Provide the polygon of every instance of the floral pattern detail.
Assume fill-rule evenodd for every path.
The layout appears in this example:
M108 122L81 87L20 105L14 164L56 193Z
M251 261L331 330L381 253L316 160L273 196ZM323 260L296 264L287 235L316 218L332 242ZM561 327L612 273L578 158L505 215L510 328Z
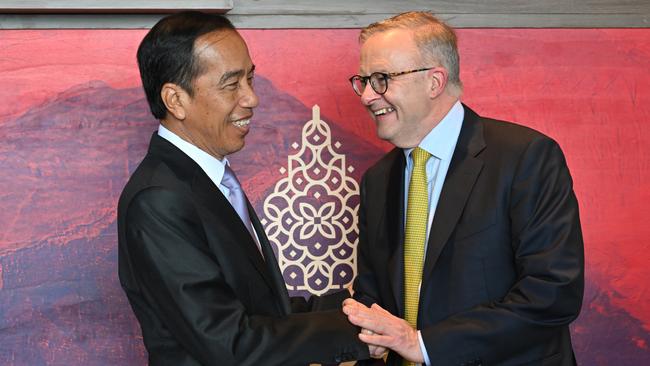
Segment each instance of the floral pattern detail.
M338 141L333 144L329 125L320 119L320 109L316 104L312 109L312 119L303 126L301 143L294 142L291 147L298 151L288 156L287 165L279 170L284 177L275 184L273 192L264 200L262 222L278 257L278 261L289 291L295 294L323 294L331 290L344 288L352 282L356 272L356 248L358 240L357 216L359 205L359 187L357 181L347 175L355 169L346 164L346 156L335 151L343 145Z

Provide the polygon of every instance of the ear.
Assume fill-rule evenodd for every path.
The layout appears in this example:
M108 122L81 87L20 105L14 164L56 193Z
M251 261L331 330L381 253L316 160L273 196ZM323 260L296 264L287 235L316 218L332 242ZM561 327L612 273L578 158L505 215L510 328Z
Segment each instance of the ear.
M186 117L186 111L185 107L189 101L189 96L185 90L176 84L170 83L166 83L162 86L161 93L161 98L166 107L168 113L174 116L178 120L183 121Z
M446 88L447 83L448 79L448 71L443 67L436 67L429 71L430 75L429 77L430 83L431 92L430 90L430 95L432 99L440 95Z

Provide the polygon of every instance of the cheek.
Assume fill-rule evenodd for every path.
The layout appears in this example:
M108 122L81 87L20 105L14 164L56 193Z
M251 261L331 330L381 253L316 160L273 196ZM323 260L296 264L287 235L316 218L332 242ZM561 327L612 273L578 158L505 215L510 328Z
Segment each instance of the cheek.
M391 90L389 86L388 90L382 97L383 101L386 103L390 104L391 106L398 107L398 108L402 105L404 100L408 100L408 96L403 92L396 88L395 88Z

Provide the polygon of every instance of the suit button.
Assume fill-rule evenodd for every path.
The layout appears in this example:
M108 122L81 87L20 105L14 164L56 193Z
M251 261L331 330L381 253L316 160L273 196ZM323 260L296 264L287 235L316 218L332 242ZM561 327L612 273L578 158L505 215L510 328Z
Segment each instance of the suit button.
M336 356L334 359L335 362L338 363L342 362L343 361L341 357L340 356Z

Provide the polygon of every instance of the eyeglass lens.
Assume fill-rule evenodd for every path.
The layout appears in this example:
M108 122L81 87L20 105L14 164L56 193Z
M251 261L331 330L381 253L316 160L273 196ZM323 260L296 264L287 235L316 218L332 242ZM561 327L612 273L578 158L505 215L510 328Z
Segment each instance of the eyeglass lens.
M382 94L386 92L387 88L387 80L386 76L382 73L374 73L367 77L355 77L352 79L353 87L355 91L358 95L361 95L365 89L369 79L372 89L378 94Z

